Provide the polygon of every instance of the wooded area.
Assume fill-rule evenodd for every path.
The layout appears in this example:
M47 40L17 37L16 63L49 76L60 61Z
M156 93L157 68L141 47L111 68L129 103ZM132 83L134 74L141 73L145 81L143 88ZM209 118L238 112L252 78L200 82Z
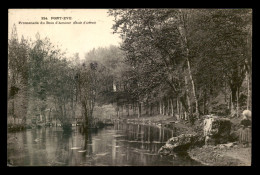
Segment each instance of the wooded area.
M113 104L117 112L117 117L124 116L129 117L133 116L170 115L180 120L187 120L192 123L202 115L211 114L222 116L238 117L243 109L251 109L252 85L252 10L244 9L117 9L109 11L109 15L114 17L115 21L113 28L114 32L120 34L122 38L122 43L120 47L112 46L105 48L96 48L86 54L84 60L80 61L78 53L68 59L63 51L51 43L49 38L41 38L39 33L34 41L22 37L18 39L15 24L12 30L12 35L8 42L8 117L20 120L22 125L48 121L54 119L60 121L63 126L70 125L70 120L74 118L83 118L85 127L94 127L93 112L95 105Z

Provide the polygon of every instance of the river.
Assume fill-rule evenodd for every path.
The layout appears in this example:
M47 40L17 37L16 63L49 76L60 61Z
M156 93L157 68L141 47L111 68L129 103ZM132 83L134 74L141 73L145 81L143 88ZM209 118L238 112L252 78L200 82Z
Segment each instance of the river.
M157 153L161 146L165 144L167 140L173 136L173 131L169 129L155 126L134 124L128 124L119 122L114 124L114 126L107 126L102 129L90 130L84 133L80 132L79 126L73 127L73 131L70 133L64 133L61 127L49 127L37 129L32 129L20 132L12 133L8 133L7 158L11 161L14 166L190 166L199 165L201 164L193 160L187 155L180 155L175 158L168 156L160 156Z

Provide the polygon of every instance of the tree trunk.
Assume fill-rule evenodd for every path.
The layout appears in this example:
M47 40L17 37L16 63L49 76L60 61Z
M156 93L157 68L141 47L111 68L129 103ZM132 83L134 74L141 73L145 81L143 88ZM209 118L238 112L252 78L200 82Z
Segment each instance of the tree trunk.
M14 124L15 122L15 117L16 119L15 112L15 98L13 95L12 108L12 115L14 116L12 116L14 119ZM15 77L13 72L12 76L12 80L13 80L11 84L11 87L14 86L15 82Z
M66 120L67 115L66 112L65 101L63 105L64 107L64 116L65 120ZM66 122L66 121L65 121L65 122Z
M250 96L251 98L250 93L250 77L248 72L246 73L247 81L247 110L251 109L250 108Z
M252 68L252 29L250 26L248 29L248 34L249 34L247 38L247 44L248 48L247 51L247 55L246 64L248 68L246 72L247 80L247 109L250 110L251 108L252 103L251 100L252 92L250 88L252 73L251 74Z
M187 36L187 32L188 28L187 24L188 20L188 14L182 11L184 10L181 9L179 10L180 14L180 19L183 25L182 28L183 26L183 31L180 31L181 36L182 34L183 40L183 44L186 49L186 59L188 68L189 76L191 81L193 94L196 108L196 112L195 112L197 117L199 117L199 113L198 102L196 95L196 91L194 82L191 70L190 62L189 57L190 57L189 52L189 46ZM180 26L179 30L181 30L182 29Z
M44 122L46 126L47 119L47 116L45 112L43 113L44 115L43 114L44 118Z
M189 73L192 86L193 93L195 104L195 108L196 112L195 112L197 117L199 117L199 116L198 101L196 95L196 91L194 82L193 77L191 71L189 58L187 58L187 62Z
M179 98L177 97L176 101L177 115L178 115L177 120L181 119L180 118L180 111L179 102Z
M124 113L123 115L124 107L124 103L122 106L122 112L121 116L123 117Z
M230 108L231 112L231 116L234 117L235 116L237 111L236 111L235 107L235 103L237 98L237 88L231 88L231 107Z
M224 97L226 105L227 103L227 95L226 88L227 90L226 86L226 82L224 82Z
M190 100L189 96L189 92L188 85L187 77L185 75L185 83L186 91L186 95L188 106L188 113L192 113L191 108Z
M87 113L87 108L85 103L84 100L81 104L82 108L83 122L83 125L85 129L88 125L87 118L88 118Z
M129 102L127 105L127 117L129 117Z
M15 115L15 100L13 96L12 107L12 113L14 120L16 118Z
M133 115L137 114L136 113L136 107L134 101L133 103Z
M155 103L155 107L154 111L155 109L155 114L158 114L159 109L159 105L158 104L160 103L156 102Z
M231 114L232 111L232 106L233 108L232 99L232 93L230 93L229 103L230 107L229 106L230 112Z
M153 115L153 103L151 103L150 106L150 115L149 113L150 116Z
M239 117L239 87L237 90L237 109L236 107L237 111L236 110L237 113L237 117Z
M165 102L163 100L162 104L163 110L163 115L166 115L166 111Z
M203 103L203 113L205 116L206 112L206 99L207 101L206 96L206 92L204 92Z
M142 117L141 116L141 104L142 103L138 102L138 118Z
M167 101L168 101L167 111L168 109L167 114L168 115L170 115L170 100L169 97Z
M51 116L51 112L52 108L50 108L49 115L49 121L52 122Z
M94 107L95 105L95 97L92 101L91 99L91 104L90 117L92 121Z
M146 105L146 115L149 115L149 105L147 100Z
M180 119L183 119L182 110L182 103L180 103Z
M191 119L189 117L192 113L192 111L190 101L189 95L187 94L188 110L188 113L186 117L187 117L186 120L187 120Z
M160 111L159 111L161 115L162 113L162 103L160 99L159 103Z
M162 99L162 115L164 115L164 101Z
M171 104L171 116L173 117L174 116L173 103L173 99L170 100Z

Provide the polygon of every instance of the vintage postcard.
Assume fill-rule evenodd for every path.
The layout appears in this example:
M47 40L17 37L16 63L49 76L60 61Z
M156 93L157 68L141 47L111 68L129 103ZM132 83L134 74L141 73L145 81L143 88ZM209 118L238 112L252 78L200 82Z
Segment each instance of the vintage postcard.
M7 167L25 166L251 166L252 114L251 115L252 96L252 9L214 9L141 8L137 9L8 9L8 97L7 130Z

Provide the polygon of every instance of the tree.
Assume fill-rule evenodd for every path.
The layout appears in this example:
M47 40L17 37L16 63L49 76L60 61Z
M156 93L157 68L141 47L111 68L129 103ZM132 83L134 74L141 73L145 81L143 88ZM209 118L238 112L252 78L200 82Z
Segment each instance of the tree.
M116 21L114 26L114 30L123 36L124 40L122 48L126 53L126 59L134 68L138 70L138 79L142 88L146 90L138 91L145 94L159 86L163 87L167 86L173 91L172 95L180 96L185 95L181 92L184 85L184 77L180 76L183 71L183 67L185 63L185 51L180 41L181 36L176 21L179 13L174 9L127 9L125 10L118 10L110 11L110 15L115 16ZM181 103L186 103L182 99ZM184 109L188 111L188 107Z
M12 31L11 37L8 41L8 101L9 115L10 115L15 119L22 119L23 123L23 125L26 121L27 108L28 96L27 94L28 90L28 62L29 45L28 41L24 39L23 35L20 41L19 41L16 29L16 27L14 24Z
M211 103L213 96L221 94L224 88L228 84L231 91L232 104L237 103L237 115L238 111L239 87L240 88L245 76L245 68L250 57L248 40L250 25L250 10L246 9L236 9L232 10L224 9L209 10L181 9L117 9L115 10L110 10L109 14L115 18L115 23L113 26L114 32L119 33L123 39L122 50L125 51L127 60L137 71L136 76L141 85L141 89L136 88L137 91L145 95L154 88L167 86L173 91L172 95L177 96L181 103L181 107L191 116L194 111L197 116L200 111L199 104L204 103L204 112L209 111L213 104L206 105L207 101ZM153 78L147 79L150 74L153 77L160 77L162 81L154 86L145 86L145 81L148 84L154 84ZM166 89L165 95L169 93Z
M207 58L207 60L202 60L207 62L210 67L204 68L204 72L206 71L210 71L214 73L211 77L217 80L223 88L223 84L228 84L231 92L231 109L234 108L234 104L237 103L237 114L238 116L239 107L238 103L240 88L245 77L246 70L247 64L251 60L250 51L250 43L248 42L250 37L250 30L252 23L251 10L247 9L235 9L231 10L224 9L220 10L215 10L204 12L203 18L200 18L200 28L204 33L203 42L199 45L201 46L200 55Z

